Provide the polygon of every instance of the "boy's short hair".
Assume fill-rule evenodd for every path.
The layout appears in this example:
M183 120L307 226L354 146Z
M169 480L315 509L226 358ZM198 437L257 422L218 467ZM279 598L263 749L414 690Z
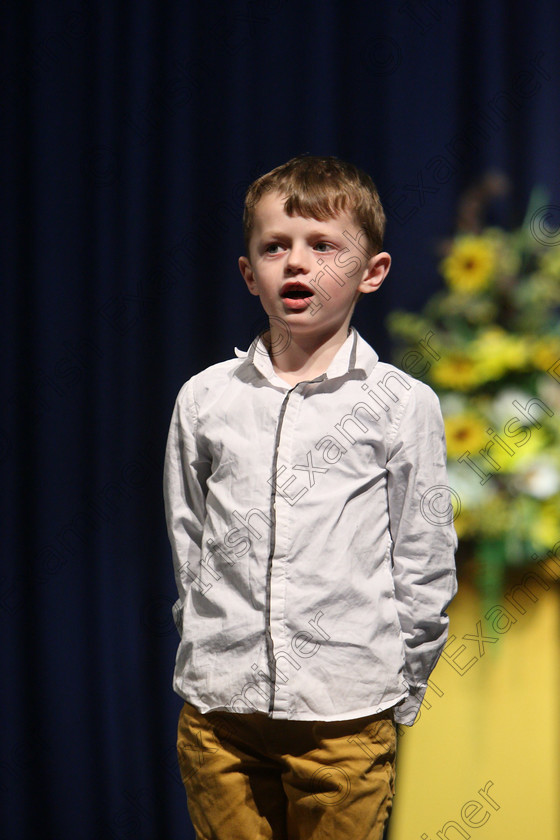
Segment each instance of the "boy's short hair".
M266 192L273 190L286 197L284 209L289 216L300 215L306 218L329 219L341 212L352 212L361 229L365 231L371 250L370 256L379 252L382 246L386 220L377 189L369 175L354 165L332 156L325 157L302 155L294 158L256 179L250 186L246 194L243 218L243 228L246 253L249 257L249 245L254 223L255 209L259 201Z

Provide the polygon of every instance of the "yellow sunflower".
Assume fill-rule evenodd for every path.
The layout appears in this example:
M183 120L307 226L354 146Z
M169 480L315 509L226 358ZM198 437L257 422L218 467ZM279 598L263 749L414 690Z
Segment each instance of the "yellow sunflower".
M454 291L464 294L475 294L487 288L495 272L497 263L495 246L489 240L479 236L465 235L457 238L451 253L440 263L440 269L449 287Z
M471 348L471 353L481 377L485 381L490 381L494 379L499 379L506 371L523 369L530 361L530 351L528 343L524 337L508 333L498 327L494 326L480 333L474 341Z
M430 372L431 379L436 386L459 391L467 391L476 386L482 381L477 363L463 352L451 352L443 357L434 364Z
M474 453L478 452L488 441L488 436L486 432L486 424L476 414L467 411L460 414L449 416L444 418L447 452L449 458L458 458L467 451Z

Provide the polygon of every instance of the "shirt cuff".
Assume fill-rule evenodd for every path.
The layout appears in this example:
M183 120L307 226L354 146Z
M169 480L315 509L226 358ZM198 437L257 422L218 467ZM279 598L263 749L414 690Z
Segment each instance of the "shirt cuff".
M412 726L418 716L419 712L427 687L425 684L418 686L413 686L409 687L409 695L394 707L394 719L395 723L402 724L408 726Z

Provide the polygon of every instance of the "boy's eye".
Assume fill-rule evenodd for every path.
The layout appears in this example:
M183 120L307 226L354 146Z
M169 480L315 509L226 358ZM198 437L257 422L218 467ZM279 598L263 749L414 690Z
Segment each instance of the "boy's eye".
M278 253L282 246L278 243L269 243L265 248L265 252L271 254Z
M320 252L325 252L331 249L333 247L327 242L319 242L315 244L315 250L322 251Z

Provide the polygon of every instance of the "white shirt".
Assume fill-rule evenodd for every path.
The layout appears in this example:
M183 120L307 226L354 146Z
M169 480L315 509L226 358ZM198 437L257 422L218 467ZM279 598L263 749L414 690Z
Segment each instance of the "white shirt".
M261 337L236 358L212 366L189 379L178 395L168 438L164 482L167 521L179 597L172 610L181 637L173 680L174 691L201 711L264 712L274 718L306 720L343 720L373 714L398 704L394 720L409 725L414 722L432 670L448 637L448 617L444 611L456 591L454 555L457 545L447 484L445 442L439 401L429 386L382 362L353 328L323 376L291 386L276 374Z

